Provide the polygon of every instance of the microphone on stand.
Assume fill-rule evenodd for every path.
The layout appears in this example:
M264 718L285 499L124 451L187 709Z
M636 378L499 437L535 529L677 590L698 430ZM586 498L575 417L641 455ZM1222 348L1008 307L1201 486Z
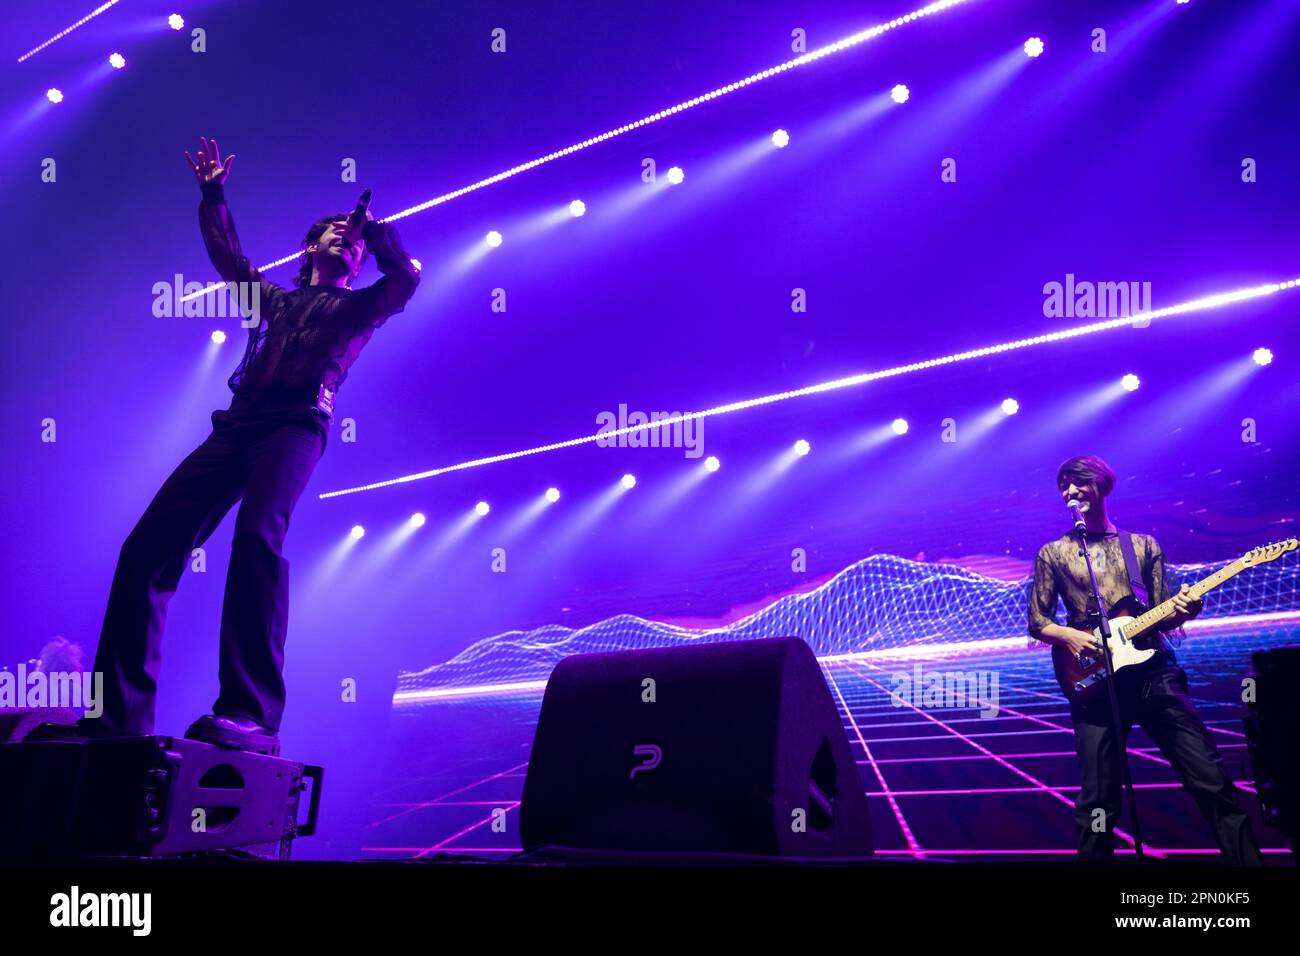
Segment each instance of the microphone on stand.
M1072 499L1067 501L1067 505L1073 517L1074 525L1075 529L1079 531L1086 531L1086 524L1082 512L1081 506L1078 500Z

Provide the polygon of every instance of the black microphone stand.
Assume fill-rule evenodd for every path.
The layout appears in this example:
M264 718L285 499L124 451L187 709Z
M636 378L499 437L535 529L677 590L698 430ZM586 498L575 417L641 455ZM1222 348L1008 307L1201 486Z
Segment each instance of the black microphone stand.
M1132 780L1125 737L1123 732L1118 695L1110 645L1111 629L1087 544L1085 525L1080 517L1076 522L1080 550L1086 564L1096 605L1099 611L1102 652L1106 676L1105 680L1110 705L1112 728L1119 753L1122 786L1126 791L1136 856L1138 860L1144 860L1144 853L1134 785Z

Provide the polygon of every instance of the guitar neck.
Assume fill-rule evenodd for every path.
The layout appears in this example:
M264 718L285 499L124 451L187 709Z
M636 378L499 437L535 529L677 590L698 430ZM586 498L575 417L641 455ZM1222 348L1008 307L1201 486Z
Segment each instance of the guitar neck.
M1135 618L1125 631L1127 637L1136 637L1156 626L1176 612L1172 597ZM1242 558L1233 562L1191 586L1190 593L1194 598L1199 598L1221 585L1248 567Z

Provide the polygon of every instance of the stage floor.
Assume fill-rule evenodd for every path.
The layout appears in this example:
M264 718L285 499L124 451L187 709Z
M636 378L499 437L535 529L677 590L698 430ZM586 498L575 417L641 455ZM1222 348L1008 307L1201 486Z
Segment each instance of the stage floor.
M1048 654L1035 650L1004 650L961 655L891 659L875 656L823 662L871 807L877 853L886 858L929 860L1066 860L1074 853L1073 801L1079 785L1067 707L1053 679ZM370 859L426 859L445 852L501 860L519 851L518 810L541 692L445 698L396 708L391 726L388 774L365 839L364 856ZM1262 629L1255 625L1189 638L1176 654L1189 675L1191 691L1240 790L1268 863L1288 863L1290 852L1282 836L1262 824L1247 765L1240 693L1252 649L1300 641L1300 627ZM1183 791L1169 763L1140 728L1135 728L1128 745L1149 855L1181 860L1217 857L1212 838L1191 797ZM892 706L893 674L912 673L916 664L929 671L998 672L997 716L981 717L976 709ZM500 810L507 811L505 832L495 832L491 822ZM1120 837L1121 853L1132 854L1131 840Z

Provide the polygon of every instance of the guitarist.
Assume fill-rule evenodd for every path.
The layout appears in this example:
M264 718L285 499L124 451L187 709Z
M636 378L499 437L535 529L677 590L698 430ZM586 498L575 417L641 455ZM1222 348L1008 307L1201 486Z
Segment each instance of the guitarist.
M1176 771L1212 828L1222 854L1231 865L1258 865L1262 863L1249 819L1245 816L1211 735L1193 708L1184 671L1178 666L1165 635L1201 613L1202 601L1189 595L1185 584L1181 593L1173 597L1176 613L1161 624L1158 650L1148 662L1120 670L1115 679L1125 737L1135 721L1149 734ZM1084 520L1087 545L1107 612L1135 592L1144 593L1150 607L1169 599L1163 554L1154 537L1120 532L1107 513L1107 498L1117 481L1114 471L1098 456L1078 456L1065 461L1057 472L1057 485L1065 501L1078 501ZM1076 655L1088 649L1100 654L1100 642L1091 631L1098 623L1099 612L1076 534L1072 531L1044 545L1037 554L1028 612L1029 634L1037 640L1065 647ZM1119 758L1107 695L1085 703L1070 703L1082 784L1076 803L1080 856L1092 859L1112 858L1121 793ZM1068 624L1062 627L1055 619L1058 598L1064 603ZM1130 582L1129 565L1138 570L1141 582ZM1104 813L1104 825L1094 812L1099 807Z

